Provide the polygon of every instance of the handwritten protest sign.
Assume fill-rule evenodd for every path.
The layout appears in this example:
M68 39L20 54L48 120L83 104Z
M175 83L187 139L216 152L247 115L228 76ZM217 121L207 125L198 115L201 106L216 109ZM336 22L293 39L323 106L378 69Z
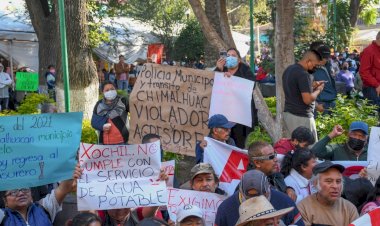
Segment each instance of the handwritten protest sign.
M164 162L161 163L161 167L164 171L167 176L168 176L168 180L166 184L169 187L173 187L174 182L175 168L175 160L172 160Z
M160 143L158 141L153 143L133 145L98 145L82 143L80 148L79 161L84 171L80 180L78 180L77 190L78 210L99 210L123 208L130 208L142 206L158 206L167 204L167 193L165 181L160 181L159 178L161 164L160 159Z
M372 126L369 140L368 151L368 158L367 156L368 164L367 170L368 174L368 178L374 185L379 175L380 177L380 127L373 127Z
M38 90L39 80L38 73L21 72L17 72L16 75L16 85L15 89L18 91L34 91Z
M74 113L24 115L0 117L0 191L5 190L37 186L72 178L76 162L75 157L80 143L82 119L83 114L79 112Z
M203 218L208 226L214 225L215 218L217 210L219 206L227 197L222 195L219 195L215 193L203 192L191 190L185 190L172 188L168 188L169 197L168 200L168 206L167 204L169 215L171 220L176 221L176 215L178 210L182 207L189 204L197 206L203 211Z
M251 105L254 82L249 80L238 77L237 76L225 77L223 73L215 73L214 85L212 91L210 109L209 115L210 117L216 114L223 114L230 121L242 124L251 127L252 125L252 114Z
M196 141L202 140L204 136L208 134L209 130L207 126L211 92L213 83L214 72L165 65L145 64L141 70L133 90L130 96L130 113L131 113L129 142L135 144L140 143L142 138L146 134L151 133L160 135L163 149L172 152L193 156L195 156L195 151Z

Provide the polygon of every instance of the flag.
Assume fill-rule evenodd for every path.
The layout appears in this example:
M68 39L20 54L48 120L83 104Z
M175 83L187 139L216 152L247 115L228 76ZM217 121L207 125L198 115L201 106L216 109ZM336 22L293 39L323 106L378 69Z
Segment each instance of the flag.
M376 226L380 225L380 208L377 208L373 210L357 219L348 226Z
M228 193L229 196L233 194L236 188L240 181L241 176L246 172L249 160L248 159L247 150L240 149L236 147L218 141L208 137L204 137L207 142L207 145L204 150L204 162L211 164L215 172L219 178L219 187Z

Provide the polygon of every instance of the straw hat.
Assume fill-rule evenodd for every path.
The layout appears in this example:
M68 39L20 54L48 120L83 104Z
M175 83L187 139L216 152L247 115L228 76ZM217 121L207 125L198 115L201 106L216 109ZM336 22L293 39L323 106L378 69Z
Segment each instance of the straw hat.
M242 203L239 208L239 217L240 215L238 222L237 221L236 226L242 226L247 224L252 221L256 220L273 218L274 217L281 217L294 209L294 207L291 207L279 210L274 209L274 208L265 196L261 195L256 197L250 198Z

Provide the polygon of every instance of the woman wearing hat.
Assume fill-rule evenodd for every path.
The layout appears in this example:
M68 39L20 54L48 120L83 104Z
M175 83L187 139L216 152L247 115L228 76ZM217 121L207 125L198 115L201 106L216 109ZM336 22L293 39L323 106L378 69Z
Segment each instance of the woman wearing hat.
M280 220L282 216L289 212L293 210L294 207L291 207L279 210L276 210L267 199L266 197L261 195L261 196L254 197L247 200L242 203L239 208L239 219L235 226L269 226L267 225L274 226L284 226L285 224Z

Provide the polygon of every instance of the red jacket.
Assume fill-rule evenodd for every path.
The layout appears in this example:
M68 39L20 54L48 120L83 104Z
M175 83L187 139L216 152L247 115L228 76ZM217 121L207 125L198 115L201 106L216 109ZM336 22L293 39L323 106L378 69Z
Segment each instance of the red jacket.
M359 71L363 84L364 87L372 87L377 88L380 84L380 46L375 43L377 42L373 41L369 46L365 48L361 54L360 59L360 67Z
M287 138L281 138L279 141L274 144L274 149L278 154L282 154L285 155L290 151L295 149L295 148L291 143L291 139Z

